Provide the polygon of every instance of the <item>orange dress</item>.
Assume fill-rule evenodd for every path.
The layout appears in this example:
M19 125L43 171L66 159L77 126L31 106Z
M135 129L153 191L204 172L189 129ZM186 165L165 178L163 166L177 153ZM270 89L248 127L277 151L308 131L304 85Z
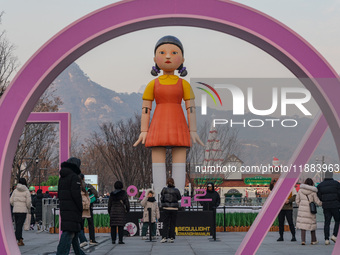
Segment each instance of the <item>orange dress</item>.
M178 79L177 83L173 85L162 85L157 78L154 85L154 97L156 101L156 107L146 139L145 147L190 147L190 135L188 125L182 109L181 104L183 97L183 90L182 79Z

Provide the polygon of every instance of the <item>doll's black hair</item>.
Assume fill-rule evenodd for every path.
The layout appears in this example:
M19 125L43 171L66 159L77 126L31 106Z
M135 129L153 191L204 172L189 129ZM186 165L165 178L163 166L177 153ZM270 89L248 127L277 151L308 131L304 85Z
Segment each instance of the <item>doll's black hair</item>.
M181 42L177 37L169 35L168 35L159 39L155 46L154 53L155 54L158 47L159 47L164 44L171 44L175 45L181 49L183 55L184 57L184 51L183 46ZM182 77L186 76L188 72L187 73L186 67L182 66L184 65L182 63L177 69L181 77ZM152 67L151 74L154 76L158 76L159 72L160 74L160 69L156 63L155 66Z

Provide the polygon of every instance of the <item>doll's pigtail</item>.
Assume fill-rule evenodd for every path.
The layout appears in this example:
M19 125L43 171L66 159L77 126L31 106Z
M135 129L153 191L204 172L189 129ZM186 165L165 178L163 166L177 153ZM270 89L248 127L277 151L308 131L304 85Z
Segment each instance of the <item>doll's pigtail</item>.
M154 76L158 76L159 72L160 74L160 69L157 64L156 65L152 67L151 74Z
M183 64L181 64L181 66L177 69L179 74L180 74L181 77L185 77L188 73L186 69L187 68L183 66Z

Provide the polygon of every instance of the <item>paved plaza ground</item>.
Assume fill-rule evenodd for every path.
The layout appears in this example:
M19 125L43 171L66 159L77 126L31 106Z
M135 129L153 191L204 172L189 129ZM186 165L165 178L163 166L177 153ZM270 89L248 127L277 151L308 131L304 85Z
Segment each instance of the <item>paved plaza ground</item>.
M168 255L180 254L191 255L207 255L234 254L246 233L244 232L221 232L217 234L218 242L211 241L206 237L201 236L189 237L180 236L176 238L175 243L159 243L160 239L155 242L150 243L143 240L139 237L126 237L124 240L125 244L121 245L111 243L110 235L101 233L96 234L97 239L99 246L87 246L83 249L86 254L104 255L105 254L125 254L129 255L140 254L148 254L157 255L161 254ZM324 243L323 230L320 225L317 231L317 237L320 243L316 245L310 245L310 233L307 233L307 245L301 246L300 231L297 229L297 242L290 242L291 236L289 231L284 233L285 242L277 242L278 232L269 232L263 242L256 254L262 255L297 254L301 255L322 254L331 254L334 247L334 242L326 246ZM23 235L25 246L20 247L21 253L27 255L51 255L56 253L58 242L58 234L36 233L36 231L24 231Z

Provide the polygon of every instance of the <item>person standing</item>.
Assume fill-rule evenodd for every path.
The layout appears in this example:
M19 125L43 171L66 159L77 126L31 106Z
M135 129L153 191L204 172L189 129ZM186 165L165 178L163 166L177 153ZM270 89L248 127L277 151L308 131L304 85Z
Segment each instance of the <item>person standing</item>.
M217 191L215 191L214 184L215 183L209 182L207 184L206 195L203 197L201 198L207 199L211 199L211 201L202 201L199 203L203 206L203 210L206 211L212 211L217 208L220 204L220 197Z
M178 209L179 205L178 201L181 199L181 195L179 190L175 187L174 179L172 178L168 178L167 181L167 187L164 187L161 192L161 199L162 207L164 211L164 217L163 226L164 226L163 230L161 243L164 243L168 241L173 244L175 237L175 229Z
M31 200L32 204L30 212L31 212L31 223L30 230L34 230L34 226L36 222L35 213L35 208L33 204L33 202L36 196L36 193L34 189L31 192Z
M317 196L317 189L314 185L312 178L307 178L304 183L300 185L300 189L296 197L296 202L299 207L298 210L297 220L296 227L297 229L301 229L301 244L304 245L306 244L306 232L307 230L311 231L311 244L314 245L318 243L316 236L317 221L316 220L316 214L312 214L310 208L310 203L313 202L320 206L322 205L322 203Z
M116 181L114 185L115 190L110 194L108 205L108 212L110 216L111 236L112 240L112 244L115 244L116 240L117 233L117 229L118 227L119 243L120 244L124 244L123 239L124 225L125 227L126 221L126 216L130 209L130 206L128 198L126 191L123 190L123 183L120 181Z
M37 226L39 232L42 227L42 201L43 197L42 190L40 189L38 189L36 197L33 199L33 203L32 204L35 209L35 215Z
M87 240L84 233L84 229L85 219L91 218L90 209L90 200L89 195L87 191L85 185L85 183L82 179L81 181L81 192L83 208L82 219L82 223L81 230L79 235L80 245L81 248L87 245Z
M330 223L333 216L335 223L331 240L334 242L336 242L338 231L339 230L340 216L339 210L340 206L340 183L333 179L333 172L326 172L324 181L320 183L317 187L318 190L317 193L318 198L322 201L322 206L325 220L324 225L324 230L325 244L328 245L330 244L329 238L330 234Z
M99 198L98 193L96 189L91 184L87 184L85 181L84 175L80 173L80 177L83 182L84 182L86 190L87 191L90 198L90 216L92 217L87 217L87 219L89 230L90 245L98 245L98 243L95 239L95 233L93 211L93 206L94 202Z
M149 213L148 208L151 208L151 230L149 234L151 234L152 238L156 238L156 221L160 219L160 214L158 205L154 196L154 191L150 189L149 189L145 192L145 196L141 202L141 204L144 208L143 217L142 238L145 240L147 239L146 236L147 230L149 226Z
M280 235L279 239L276 240L279 241L284 241L283 237L284 229L284 224L285 218L287 219L292 236L291 242L296 241L295 233L296 235L295 227L293 221L293 202L295 201L296 195L296 191L294 187L292 191L289 195L284 205L279 213L278 217L279 225L279 235ZM275 182L272 182L270 186L270 190L274 189Z
M80 179L78 175L81 173L80 168L81 163L80 159L74 157L70 157L66 162L61 163L60 178L58 184L58 190L60 205L61 228L62 234L60 238L58 247L57 248L57 255L65 255L69 254L71 245L72 242L73 249L76 255L86 255L80 248L78 238L79 233L81 229L82 219L82 212L83 210L81 192L81 186Z
M23 241L22 232L24 223L28 212L30 212L31 208L31 195L27 187L27 183L25 178L20 178L16 188L13 192L10 198L10 203L13 207L13 213L15 221L15 235L18 242L18 246L22 246L24 245Z

